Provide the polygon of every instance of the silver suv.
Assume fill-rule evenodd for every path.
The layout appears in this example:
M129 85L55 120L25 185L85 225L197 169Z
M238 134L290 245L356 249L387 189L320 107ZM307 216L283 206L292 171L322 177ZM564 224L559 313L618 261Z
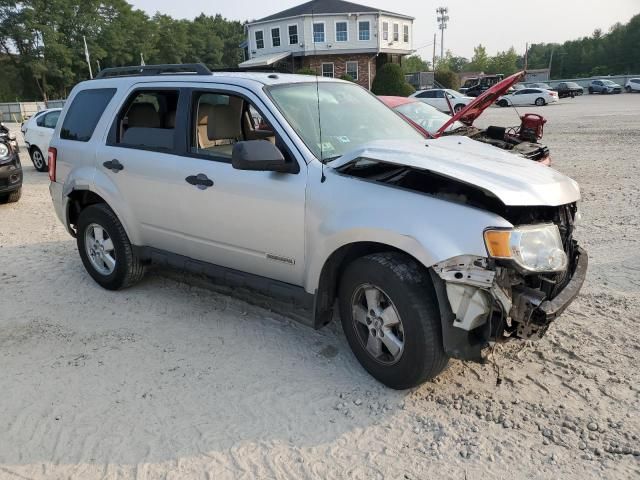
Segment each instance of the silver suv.
M147 264L162 263L206 274L219 282L247 287L309 306L309 324L317 329L331 321L337 303L343 330L356 357L368 372L390 388L409 388L441 373L450 357L480 361L491 342L540 337L579 292L586 274L587 256L573 238L580 189L574 181L554 170L460 135L427 140L373 95L353 83L326 78L266 73L212 73L200 64L104 70L98 78L75 86L57 124L49 149L50 191L57 214L76 242L85 269L102 287L116 291L141 281Z

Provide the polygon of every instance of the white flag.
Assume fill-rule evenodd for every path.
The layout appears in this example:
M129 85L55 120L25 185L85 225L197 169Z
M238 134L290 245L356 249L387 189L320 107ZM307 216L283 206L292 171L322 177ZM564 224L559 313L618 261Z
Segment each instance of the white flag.
M87 37L83 36L84 47L85 53L86 62L87 62L89 68L90 78L93 79L92 70L90 61L90 57L88 47L86 42L86 38Z

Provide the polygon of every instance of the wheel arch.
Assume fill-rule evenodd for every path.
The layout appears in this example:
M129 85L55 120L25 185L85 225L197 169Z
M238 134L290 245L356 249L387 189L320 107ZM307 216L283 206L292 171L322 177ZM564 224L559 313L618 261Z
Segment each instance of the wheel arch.
M320 271L315 292L313 325L316 329L328 324L332 320L333 306L337 297L339 282L343 272L350 263L359 258L373 253L388 252L396 252L401 253L412 259L419 265L427 271L423 263L413 255L405 250L391 244L373 241L357 241L340 246L331 253L324 262Z

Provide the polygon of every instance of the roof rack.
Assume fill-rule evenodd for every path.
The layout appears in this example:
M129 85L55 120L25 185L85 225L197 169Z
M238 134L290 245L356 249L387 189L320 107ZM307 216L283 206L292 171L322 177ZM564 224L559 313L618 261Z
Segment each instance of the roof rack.
M164 64L156 65L134 66L107 68L101 70L95 78L98 79L119 77L138 76L174 75L184 75L188 74L203 75L211 75L212 73L203 63L195 63L193 64Z

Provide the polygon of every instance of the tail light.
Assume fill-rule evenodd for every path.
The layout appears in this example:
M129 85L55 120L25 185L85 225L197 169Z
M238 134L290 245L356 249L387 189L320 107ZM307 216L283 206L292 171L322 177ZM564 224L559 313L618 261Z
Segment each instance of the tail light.
M48 150L48 169L49 177L51 182L56 182L56 168L57 152L57 148L50 147Z

